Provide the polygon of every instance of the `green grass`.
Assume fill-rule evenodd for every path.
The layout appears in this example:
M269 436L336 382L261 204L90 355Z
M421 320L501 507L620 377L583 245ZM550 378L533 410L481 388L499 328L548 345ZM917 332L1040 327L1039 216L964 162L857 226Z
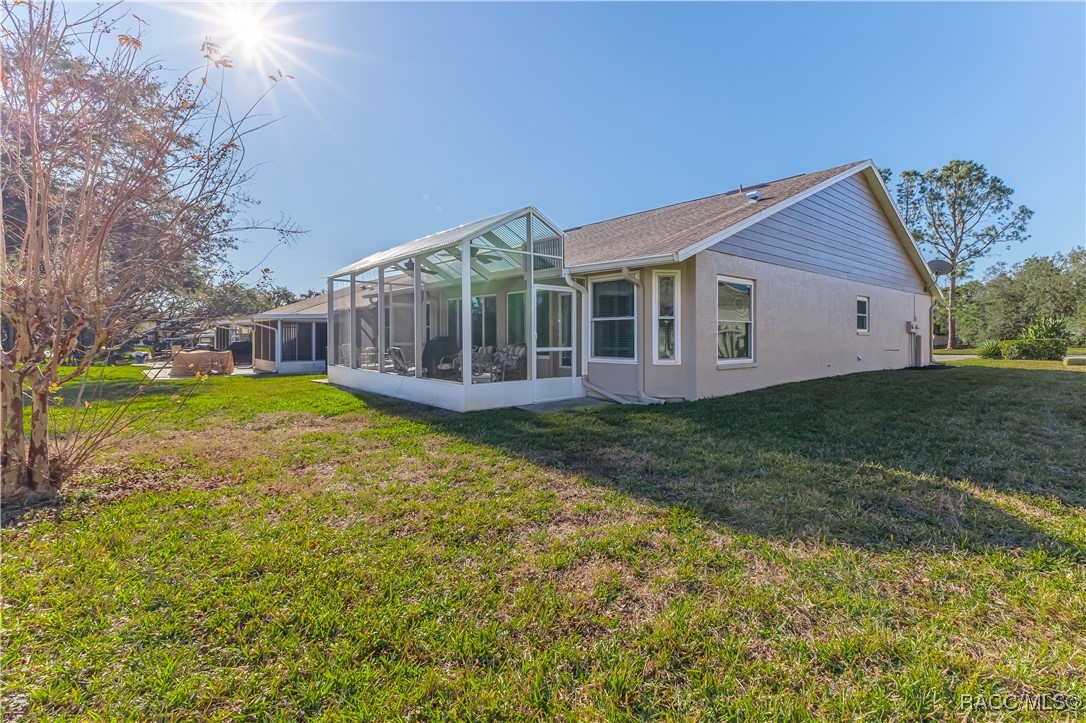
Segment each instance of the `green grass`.
M948 350L944 348L937 348L933 350L935 355L976 355L979 351L974 347L966 347L964 348L957 348L952 350ZM1086 354L1086 347L1068 347L1067 355L1077 355Z
M975 358L958 360L947 362L948 365L959 367L983 367L996 369L1021 370L1064 371L1079 372L1086 372L1086 366L1067 366L1061 361L1029 360L1012 360Z
M214 377L155 434L129 440L70 487L67 505L30 515L3 532L3 696L7 713L32 718L509 719L958 719L962 695L1059 692L1086 696L1086 377L1018 362L961 363L944 370L881 372L796 384L695 403L534 415L516 410L455 415L347 392L300 377ZM109 369L97 405L109 405L139 381L128 369ZM156 381L136 409L166 406L193 381Z

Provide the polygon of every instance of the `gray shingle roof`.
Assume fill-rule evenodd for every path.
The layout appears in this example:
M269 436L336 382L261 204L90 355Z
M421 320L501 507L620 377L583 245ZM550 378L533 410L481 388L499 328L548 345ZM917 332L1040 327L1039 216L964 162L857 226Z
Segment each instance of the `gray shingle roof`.
M786 178L721 194L620 217L566 230L565 261L567 267L573 267L674 254L715 234L863 163L859 161L830 169ZM749 202L744 193L754 190L760 193L761 199L755 203Z
M327 315L327 293L317 295L289 304L262 312L253 316L258 317L275 318L294 315ZM350 293L349 288L336 290L337 298Z

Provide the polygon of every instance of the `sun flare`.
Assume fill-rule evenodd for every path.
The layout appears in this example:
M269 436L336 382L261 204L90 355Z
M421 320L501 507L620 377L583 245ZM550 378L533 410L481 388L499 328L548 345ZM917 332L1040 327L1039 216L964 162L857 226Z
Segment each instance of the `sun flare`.
M247 49L252 49L260 46L265 37L262 18L242 6L227 11L227 22L234 39Z

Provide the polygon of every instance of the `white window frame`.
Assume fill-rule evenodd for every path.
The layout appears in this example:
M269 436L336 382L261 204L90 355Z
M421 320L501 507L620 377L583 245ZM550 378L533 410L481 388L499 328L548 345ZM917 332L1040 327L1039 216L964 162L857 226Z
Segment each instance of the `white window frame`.
M653 365L676 365L681 364L681 272L677 269L670 270L654 270L652 276L652 320ZM659 323L662 318L669 318L674 322L675 336L675 353L673 359L660 359L659 330ZM672 277L674 281L674 314L670 317L660 317L659 280L664 277Z
M519 291L510 291L506 293L506 344L512 344L510 330L511 332L510 323L511 319L510 310L510 301L513 296L519 295L524 297L523 308L525 315L522 321L525 327L524 331L525 339L523 343L527 345L528 324L527 311L527 290L521 290Z
M589 349L589 362L613 364L637 364L639 347L638 311L639 307L639 285L630 281L620 274L615 274L591 279L588 287L589 319L588 339ZM634 334L634 357L627 358L596 357L594 353L594 325L596 321L628 320L633 318ZM615 280L623 280L629 282L633 288L634 296L633 317L604 317L597 319L594 315L594 284Z
M871 323L871 300L869 296L857 295L856 298L857 303L861 300L865 302L865 312L863 316L865 324L864 328L860 328L857 323L856 333L860 335L869 335ZM856 308L854 317L857 321L861 315Z
M473 300L478 298L482 300L481 306L482 326L481 332L482 344L479 346L497 346L497 339L491 340L486 339L485 318L485 314L486 298L494 299L495 313L495 318L497 318L497 293L490 293L488 294L473 294L471 298ZM499 332L499 328L495 328L495 335L497 336Z
M757 295L755 279L733 277L718 275L716 292L719 293L719 286L721 282L749 285L751 290L751 306L749 356L743 358L727 359L719 357L719 325L721 321L718 307L716 323L714 327L714 346L717 366L732 365L747 365L754 364L756 359L756 341L757 337L756 326L756 303ZM732 323L748 323L733 319Z

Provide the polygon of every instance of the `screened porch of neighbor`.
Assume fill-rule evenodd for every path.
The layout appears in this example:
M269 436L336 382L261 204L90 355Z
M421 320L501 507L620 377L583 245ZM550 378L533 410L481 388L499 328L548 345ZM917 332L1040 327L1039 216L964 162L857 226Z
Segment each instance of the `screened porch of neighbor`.
M577 352L577 297L563 277L563 233L531 206L431 235L368 257L328 277L328 370L331 383L458 411L493 408L583 396Z

